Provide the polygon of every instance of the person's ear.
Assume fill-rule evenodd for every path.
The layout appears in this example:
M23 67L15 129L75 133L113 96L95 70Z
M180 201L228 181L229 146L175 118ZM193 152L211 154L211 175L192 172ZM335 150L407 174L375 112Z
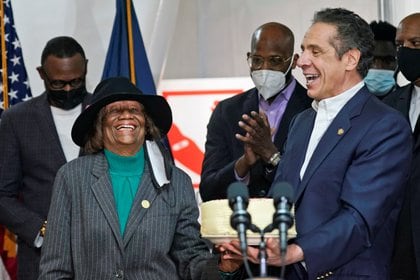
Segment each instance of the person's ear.
M294 54L292 59L293 59L292 67L290 68L295 69L297 65L297 61L299 58L299 54Z
M90 60L86 59L85 62L85 77L87 73L87 71L88 67L87 69L88 61Z
M354 48L349 50L344 54L343 58L345 59L345 69L349 71L356 69L360 60L361 54L360 50Z
M37 70L39 75L42 80L45 80L45 73L42 67L43 66L40 66L36 67L36 69Z

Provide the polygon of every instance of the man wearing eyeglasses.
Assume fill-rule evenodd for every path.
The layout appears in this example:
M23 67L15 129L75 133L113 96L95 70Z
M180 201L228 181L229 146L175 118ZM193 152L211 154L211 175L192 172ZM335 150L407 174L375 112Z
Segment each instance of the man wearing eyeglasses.
M207 139L205 147L205 155L201 177L200 192L203 201L226 198L226 192L229 185L235 181L241 181L247 184L251 197L264 197L270 185L282 152L282 147L285 142L290 120L297 114L310 106L311 100L307 95L305 90L295 79L292 74L298 55L294 53L294 35L288 27L279 23L272 22L261 25L253 34L251 41L251 51L247 55L247 60L255 87L245 92L222 101L216 106L208 125Z
M70 37L56 37L47 42L41 57L41 65L37 69L45 86L45 92L37 97L12 107L3 113L0 125L0 224L4 225L18 236L18 280L37 279L40 254L43 238L47 231L47 223L46 219L50 203L51 190L56 173L63 164L79 156L80 150L71 140L70 132L74 121L81 111L89 95L86 91L85 84L87 69L87 61L83 49L77 41Z

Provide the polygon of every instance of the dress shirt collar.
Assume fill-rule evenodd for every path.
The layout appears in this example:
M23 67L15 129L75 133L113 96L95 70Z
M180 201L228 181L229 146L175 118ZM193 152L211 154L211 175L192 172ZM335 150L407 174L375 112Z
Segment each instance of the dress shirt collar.
M290 81L288 85L279 92L275 97L271 104L263 98L262 98L260 94L258 94L259 98L259 104L262 109L266 108L274 104L278 104L278 100L282 100L284 99L288 102L296 86L296 81L294 77L292 76Z
M335 96L318 101L314 100L312 104L313 109L317 112L322 110L327 116L328 120L332 120L350 99L364 86L364 82L362 81L357 84L351 88Z

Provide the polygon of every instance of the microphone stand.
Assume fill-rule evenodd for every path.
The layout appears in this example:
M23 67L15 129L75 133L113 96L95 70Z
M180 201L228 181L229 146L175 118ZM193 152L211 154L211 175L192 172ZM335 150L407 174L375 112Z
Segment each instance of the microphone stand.
M293 218L290 212L286 206L287 202L282 196L281 200L281 204L283 205L279 211L277 211L277 215L274 219L273 217L274 223L278 227L280 235L280 241L279 239L280 249L280 257L282 262L280 278L281 280L284 279L285 271L286 266L284 265L286 257L288 242L288 229L292 226L293 222Z
M267 277L267 256L265 239L264 235L264 231L262 230L260 233L261 238L259 246L259 255L258 255L260 262L260 277Z
M258 256L260 263L260 276L258 277L253 278L252 279L252 275L248 275L251 277L245 280L283 280L285 279L280 279L276 277L271 277L267 275L267 254L265 238L265 233L270 232L274 229L273 225L271 224L262 230L261 230L256 226L252 224L250 228L250 230L254 232L258 232L260 235L259 252Z
M284 279L286 265L285 264L288 242L288 230L293 224L293 218L290 210L292 202L291 198L293 197L293 186L286 182L275 183L271 188L275 210L275 212L273 215L273 228L277 228L279 231L279 249L281 264L281 272L280 279Z
M284 276L285 274L286 265L284 264L286 259L287 247L287 228L285 234L286 243L284 247L284 244L280 246L280 258L282 263L281 268L280 276L279 280L285 280ZM280 228L287 225L281 224ZM280 240L280 243L284 242L284 240Z

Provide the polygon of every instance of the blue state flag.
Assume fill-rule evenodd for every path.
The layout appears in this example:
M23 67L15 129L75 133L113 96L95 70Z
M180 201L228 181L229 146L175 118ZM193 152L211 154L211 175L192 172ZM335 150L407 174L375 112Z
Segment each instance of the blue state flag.
M144 45L135 11L133 7L132 0L116 0L116 14L103 72L102 80L111 77L123 76L128 78L145 94L156 95L156 89ZM165 135L161 141L168 151L172 160L173 158L168 140Z
M136 14L131 0L116 0L116 14L108 51L103 72L102 79L119 76L123 76L129 78L139 88L146 94L156 94L156 90L153 78L149 64L138 22Z
M28 78L23 59L21 45L15 29L11 0L3 0L1 8L4 15L3 19L0 23L1 58L0 61L1 68L0 73L0 118L3 111L11 106L23 101L29 100L32 96L29 84Z

